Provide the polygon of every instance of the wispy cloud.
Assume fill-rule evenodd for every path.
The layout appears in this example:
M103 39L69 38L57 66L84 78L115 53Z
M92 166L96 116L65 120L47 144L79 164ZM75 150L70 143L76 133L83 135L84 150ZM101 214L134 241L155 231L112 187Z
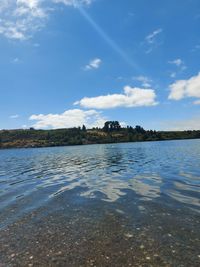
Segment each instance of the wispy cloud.
M79 101L75 102L74 105L79 105L85 108L106 109L108 109L120 107L125 107L129 108L134 107L151 106L155 106L157 104L155 91L153 89L149 89L133 88L129 86L125 86L127 87L124 87L124 93L122 94L111 94L88 98L90 97L85 97Z
M99 68L102 62L102 60L98 58L96 58L92 60L84 67L84 70L88 70L97 69Z
M8 117L11 119L15 119L19 118L19 115L17 114L15 114Z
M143 75L139 76L132 77L133 80L136 81L140 82L142 86L146 88L150 88L151 86L152 80L149 78L145 76L141 76Z
M157 28L159 29L154 30L152 33L148 34L145 38L146 43L148 47L146 51L145 51L147 54L152 52L154 48L158 46L159 45L158 40L159 35L163 32L163 29L161 28Z
M17 57L13 59L12 58L11 63L15 64L20 63L20 59Z
M156 39L157 35L158 35L163 32L163 29L160 28L154 31L148 35L147 35L145 39L146 39L146 41L150 44L152 44L156 42Z
M168 61L168 63L175 66L176 68L176 70L172 72L171 71L170 77L173 78L174 78L178 75L176 74L183 72L186 68L187 70L187 68L183 60L179 58L176 59Z
M0 34L10 39L20 40L24 40L28 39L32 37L33 33L39 30L44 27L49 16L50 10L55 9L55 5L61 3L67 6L78 7L82 5L90 5L94 0L1 0L0 5Z
M180 58L170 61L167 62L174 65L176 65L178 67L184 64L182 60Z
M179 58L176 59L168 61L168 63L174 66L176 68L172 70L174 71L171 71L170 76L171 78L175 78L178 74L182 73L183 71L187 69L187 68L183 60Z
M170 75L171 78L175 78L177 74L176 72L171 72Z
M54 3L62 3L69 6L78 7L81 5L89 5L95 0L53 0Z
M100 112L93 110L89 110L85 111L80 109L70 109L72 110L67 110L63 113L59 114L45 114L33 115L28 119L32 121L37 121L31 126L37 129L46 129L50 128L54 129L61 128L65 128L76 127L84 125L89 128L96 127L101 127L103 126L106 119Z
M198 100L194 102L194 104L198 104L200 100L200 73L196 74L198 75L192 77L187 80L178 80L174 83L170 85L170 93L168 98L172 100L180 100L184 98L191 97L195 98L199 98Z
M196 44L193 48L192 50L191 48L191 52L195 52L199 50L200 50L200 44Z

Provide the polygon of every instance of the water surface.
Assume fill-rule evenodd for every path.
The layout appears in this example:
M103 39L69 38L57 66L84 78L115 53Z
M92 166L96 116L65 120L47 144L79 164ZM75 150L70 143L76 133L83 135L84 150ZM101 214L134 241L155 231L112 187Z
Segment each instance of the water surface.
M200 266L200 176L200 140L153 142L48 148L0 150L0 156L0 266L189 266Z

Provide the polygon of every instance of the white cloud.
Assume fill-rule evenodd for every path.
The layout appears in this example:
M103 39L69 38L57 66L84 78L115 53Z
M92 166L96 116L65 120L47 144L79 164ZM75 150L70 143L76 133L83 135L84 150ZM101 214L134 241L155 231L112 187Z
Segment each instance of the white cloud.
M133 80L141 82L141 85L146 88L150 88L151 86L152 80L149 78L145 76L135 76L137 77L133 77Z
M84 125L89 128L96 127L102 127L107 119L102 116L101 112L100 112L93 110L89 110L85 111L80 109L70 109L72 110L67 110L63 113L59 114L46 114L48 115L41 114L37 115L33 115L28 119L37 122L31 126L37 129L46 129L50 128L54 129L59 128L63 128L78 127Z
M19 115L17 114L13 114L15 115L12 115L8 118L12 119L16 119L19 118Z
M80 5L90 5L94 0L1 0L0 5L0 34L10 39L25 40L31 37L33 33L39 30L44 27L47 19L49 15L49 11L55 9L51 7L53 4L62 3L68 6L78 7Z
M92 60L88 63L90 64L87 64L84 68L84 70L88 70L97 69L99 68L102 62L102 60L98 58L96 58Z
M102 96L92 97L91 98L85 97L79 101L78 101L73 104L78 105L79 105L85 108L107 109L109 109L119 107L136 107L149 106L153 106L157 104L155 91L153 89L149 89L133 88L129 86L125 86L127 87L124 87L124 94L110 94Z
M152 44L156 42L156 39L157 35L158 35L164 31L160 28L154 31L148 35L147 35L145 39L146 39L146 41L150 44Z
M0 17L1 15L0 24L0 33L8 38L13 39L17 39L22 40L26 39L30 37L30 33L39 29L43 26L43 22L47 15L45 9L42 5L44 1L34 0L4 0L0 5Z
M200 73L199 73L195 76L194 76L187 80L178 80L174 83L170 85L170 93L168 98L172 100L180 100L184 98L189 97L200 98ZM194 102L196 104L200 101L198 100Z

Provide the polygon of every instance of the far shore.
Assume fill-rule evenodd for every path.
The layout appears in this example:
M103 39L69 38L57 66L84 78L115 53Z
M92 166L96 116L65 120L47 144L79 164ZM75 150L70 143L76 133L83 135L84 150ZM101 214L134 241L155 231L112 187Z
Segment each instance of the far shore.
M82 127L66 129L46 130L37 130L33 128L27 129L5 130L0 130L0 149L19 148L36 148L49 147L72 146L83 145L106 144L138 142L160 141L177 140L181 140L200 139L200 130L182 131L165 131L145 130L140 126L123 128L117 123L117 127L113 126L112 128L98 128L88 129L84 126Z

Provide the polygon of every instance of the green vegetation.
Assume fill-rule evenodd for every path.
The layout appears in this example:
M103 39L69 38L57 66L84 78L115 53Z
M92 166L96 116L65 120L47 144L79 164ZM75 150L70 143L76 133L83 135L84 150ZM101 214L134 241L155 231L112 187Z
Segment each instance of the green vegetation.
M66 129L46 130L36 130L32 128L24 130L23 129L15 130L0 130L0 148L11 148L42 147L55 146L78 145L93 144L112 143L127 142L150 141L168 140L185 139L195 139L200 138L200 131L154 131L150 130L146 131L140 126L136 126L134 127L128 126L125 128L121 127L118 121L107 121L102 129L98 128L88 129L83 125L82 127Z

